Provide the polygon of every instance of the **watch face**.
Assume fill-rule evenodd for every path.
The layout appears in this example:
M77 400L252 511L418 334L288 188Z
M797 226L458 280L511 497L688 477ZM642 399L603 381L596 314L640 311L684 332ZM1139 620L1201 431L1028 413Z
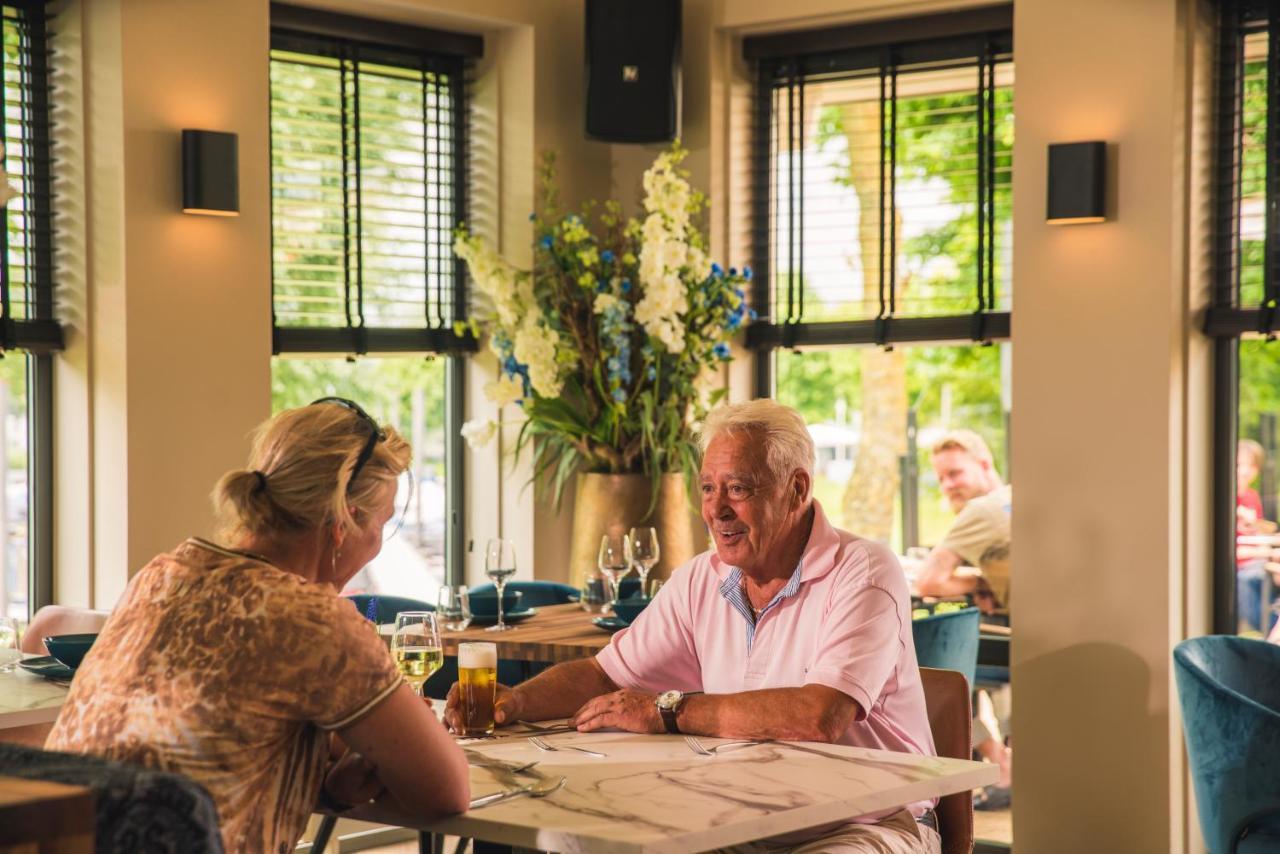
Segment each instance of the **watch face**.
M657 703L660 708L669 710L675 707L683 696L682 692L675 690L669 690L658 696Z

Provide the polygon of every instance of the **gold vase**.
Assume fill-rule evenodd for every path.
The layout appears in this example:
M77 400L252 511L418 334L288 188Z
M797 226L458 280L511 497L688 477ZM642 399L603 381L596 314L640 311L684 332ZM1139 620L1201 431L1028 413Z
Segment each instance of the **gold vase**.
M649 525L657 530L661 558L649 575L649 579L666 579L672 570L707 548L708 540L705 525L689 502L683 474L675 473L664 474L660 482L658 499L651 514L646 518L651 496L651 481L647 475L579 473L577 477L570 573L574 585L580 587L587 573L596 566L601 540L606 533L620 537L636 525Z

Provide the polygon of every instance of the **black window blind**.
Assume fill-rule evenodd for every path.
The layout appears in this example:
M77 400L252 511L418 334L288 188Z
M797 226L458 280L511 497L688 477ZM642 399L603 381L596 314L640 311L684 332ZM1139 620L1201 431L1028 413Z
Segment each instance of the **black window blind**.
M452 252L453 229L466 218L466 57L479 43L468 36L434 41L447 49L460 43L463 49L452 53L394 44L378 44L293 28L296 19L274 8L270 66L271 118L274 350L278 353L456 352L475 348L471 338L454 334L453 323L466 317L465 271ZM339 16L323 15L329 25ZM278 25L283 16L291 26Z
M1274 37L1280 20L1280 7L1260 0L1223 0L1219 6L1219 35L1216 74L1214 169L1215 229L1211 304L1204 327L1210 335L1231 337L1250 332L1270 334L1280 328L1277 312L1280 296L1280 131L1280 41Z
M49 44L44 3L2 5L4 110L0 117L8 185L15 194L7 201L5 229L0 230L0 251L3 255L0 275L0 348L40 353L61 349L64 337L55 317L52 247Z
M751 243L756 275L753 300L764 321L748 327L748 345L760 347L966 339L1007 338L1012 297L1011 210L1013 71L1010 7L825 31L747 39L743 52L757 63L758 78L752 184L755 209Z

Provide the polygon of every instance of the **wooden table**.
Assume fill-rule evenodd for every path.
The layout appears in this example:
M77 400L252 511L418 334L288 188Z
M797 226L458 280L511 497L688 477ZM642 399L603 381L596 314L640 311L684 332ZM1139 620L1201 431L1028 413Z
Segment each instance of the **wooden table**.
M43 852L57 852L61 854L90 854L94 851L95 817L93 792L87 788L25 778L0 777L0 851Z
M518 798L443 820L425 821L384 804L371 804L345 814L352 818L546 851L632 854L703 851L815 827L995 782L999 769L990 764L826 744L806 743L766 743L728 751L715 757L697 756L680 736L602 733L548 735L553 745L575 744L608 754L602 759L571 751L541 752L524 738L464 742L464 746L488 759L521 764L538 759L537 771L547 776L566 776L566 787L542 799ZM471 780L473 798L506 788L491 771L473 766ZM727 740L700 738L707 747Z
M611 637L610 633L593 625L591 620L601 615L584 611L578 603L539 607L535 615L512 625L514 629L504 632L488 632L484 626L472 626L461 632L441 632L445 655L456 656L459 643L477 641L492 642L498 645L497 655L501 659L518 661L559 663L593 656L608 644Z

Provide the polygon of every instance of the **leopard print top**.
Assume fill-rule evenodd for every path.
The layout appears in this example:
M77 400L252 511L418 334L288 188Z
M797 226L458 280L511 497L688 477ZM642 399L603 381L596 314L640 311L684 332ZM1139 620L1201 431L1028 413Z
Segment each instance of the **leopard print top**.
M403 681L383 642L356 610L329 587L198 539L190 539L172 552L158 556L137 573L80 668L45 746L49 749L85 753L186 775L204 786L214 798L226 851L288 852L293 849L315 805L328 761L329 731L347 727L396 690Z

